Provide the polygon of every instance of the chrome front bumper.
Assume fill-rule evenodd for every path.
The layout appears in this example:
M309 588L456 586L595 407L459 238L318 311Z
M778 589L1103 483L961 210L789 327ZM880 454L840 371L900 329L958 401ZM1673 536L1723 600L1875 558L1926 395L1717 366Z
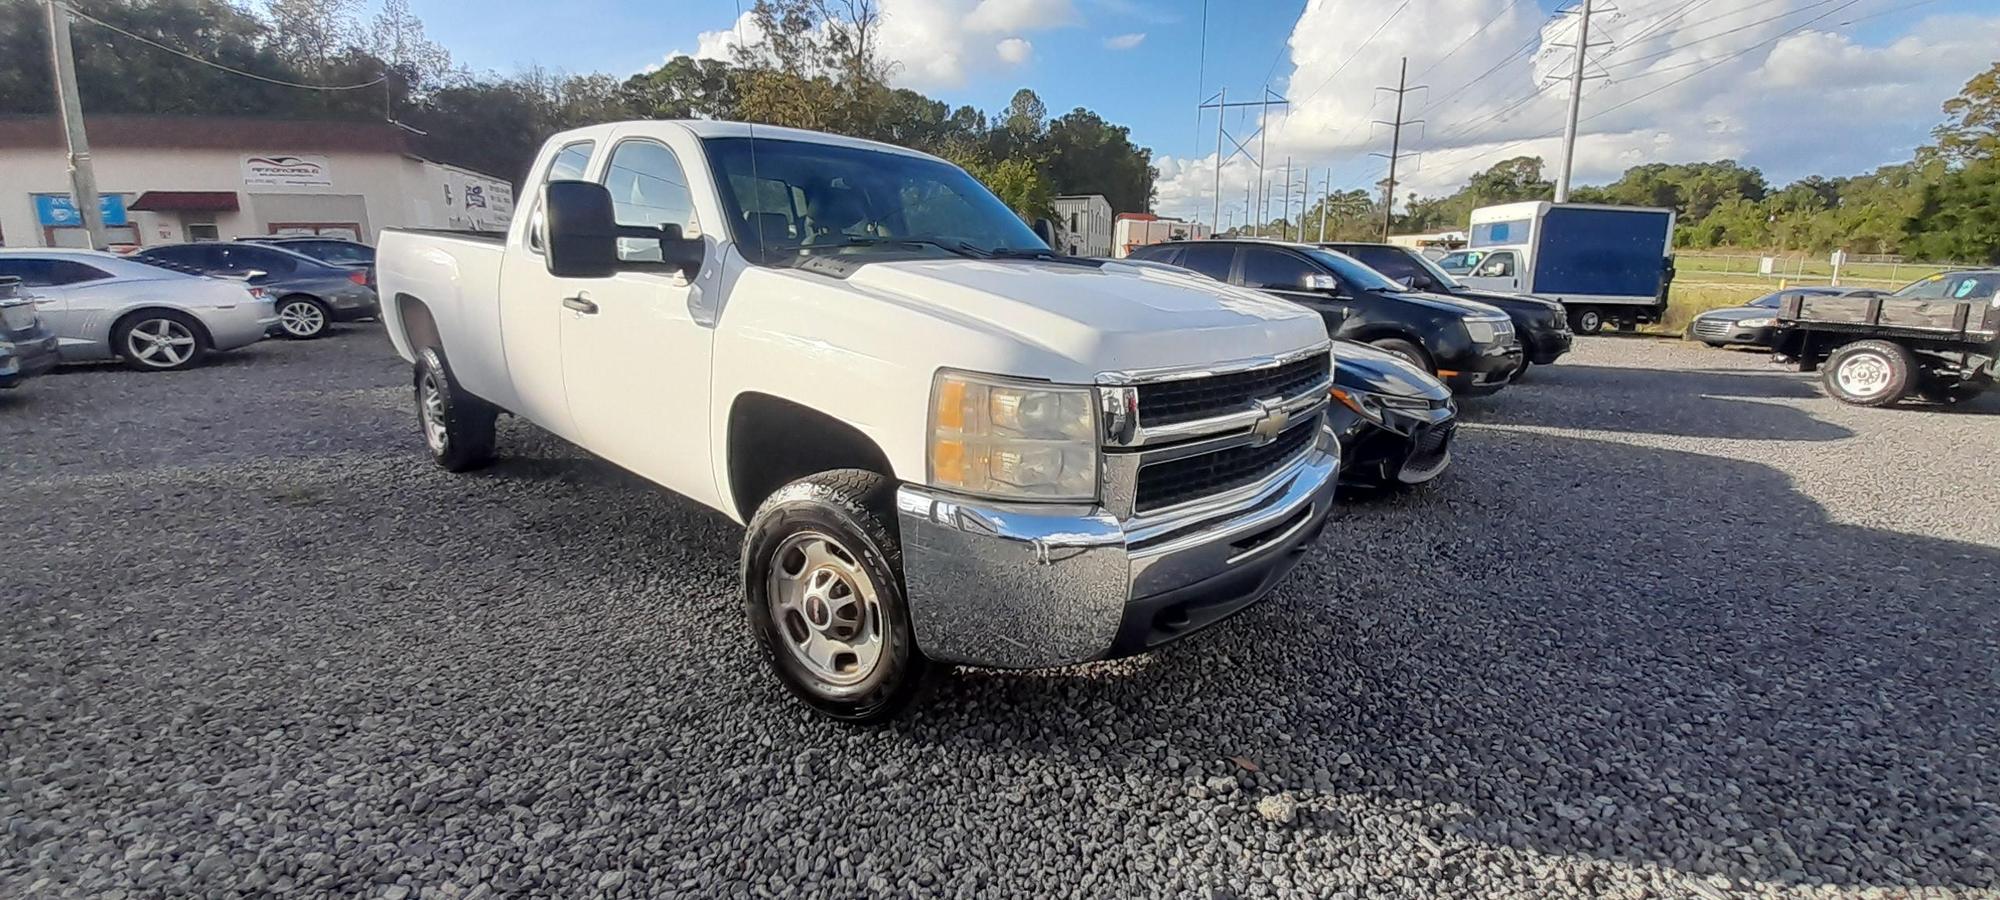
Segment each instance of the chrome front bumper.
M1324 423L1312 448L1260 483L1149 517L1119 518L1103 507L1000 503L967 499L908 484L899 488L897 499L907 597L918 644L925 654L940 661L1009 668L1054 666L1139 653L1202 629L1254 603L1279 582L1318 533L1331 506L1339 465L1339 445Z

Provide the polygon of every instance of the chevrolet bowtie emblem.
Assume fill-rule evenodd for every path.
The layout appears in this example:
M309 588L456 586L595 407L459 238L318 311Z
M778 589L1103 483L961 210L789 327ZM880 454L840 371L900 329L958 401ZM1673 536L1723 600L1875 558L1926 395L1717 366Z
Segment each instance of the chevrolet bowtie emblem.
M1260 415L1251 428L1251 432L1255 439L1254 446L1264 446L1274 441L1288 427L1290 420L1290 413L1284 409L1280 400L1260 400L1252 401Z

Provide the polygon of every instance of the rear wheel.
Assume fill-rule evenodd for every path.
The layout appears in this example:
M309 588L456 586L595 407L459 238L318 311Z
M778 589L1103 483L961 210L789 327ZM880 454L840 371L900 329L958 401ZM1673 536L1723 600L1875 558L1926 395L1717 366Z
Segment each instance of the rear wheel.
M415 367L414 383L419 422L428 450L437 464L448 471L463 472L489 465L495 456L497 408L456 386L442 353L436 348L425 348Z
M205 334L194 320L186 314L170 310L156 310L136 313L119 322L113 331L114 349L130 368L148 371L173 371L187 369L199 364L209 349Z
M1867 340L1841 346L1832 353L1823 367L1823 383L1829 394L1846 403L1868 407L1881 407L1891 405L1903 399L1910 390L1916 370L1915 359L1907 348L1889 341Z
M1598 310L1591 308L1583 308L1570 313L1572 330L1580 334L1594 335L1600 332L1604 323L1603 316Z
M1398 338L1384 338L1369 342L1371 346L1383 351L1403 358L1427 372L1435 374L1436 369L1429 356L1421 347L1410 341Z
M916 696L929 665L916 645L901 581L902 556L894 518L894 482L878 474L859 470L836 470L793 482L767 498L749 523L742 552L741 570L749 621L770 666L788 690L823 716L851 723L874 723L894 717Z
M293 295L281 299L276 306L280 326L287 337L295 339L311 339L325 334L330 322L330 315L326 307L316 299L303 295Z

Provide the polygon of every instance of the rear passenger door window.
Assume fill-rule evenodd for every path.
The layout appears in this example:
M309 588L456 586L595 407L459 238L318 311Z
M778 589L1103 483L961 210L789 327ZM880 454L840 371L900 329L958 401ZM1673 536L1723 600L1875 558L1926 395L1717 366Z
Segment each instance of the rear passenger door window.
M1235 245L1194 243L1182 250L1179 266L1201 273L1219 281L1229 281L1236 250Z
M587 140L570 143L559 149L542 181L583 180L594 150L594 141ZM540 192L537 192L534 209L530 220L528 240L530 250L539 254L543 249L543 234L545 221L540 204Z

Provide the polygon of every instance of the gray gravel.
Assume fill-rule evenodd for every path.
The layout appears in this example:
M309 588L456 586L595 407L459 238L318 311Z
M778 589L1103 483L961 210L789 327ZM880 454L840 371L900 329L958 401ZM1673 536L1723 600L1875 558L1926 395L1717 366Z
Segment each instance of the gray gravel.
M1250 897L1905 895L2000 896L2000 778L1995 599L2000 582L2000 404L1954 413L1844 408L1755 356L1638 339L1586 338L1571 359L1490 400L1473 402L1455 468L1432 491L1351 504L1280 594L1227 626L1147 658L1042 673L957 672L942 678L916 716L865 731L813 720L760 667L735 604L735 528L516 422L504 426L504 463L480 476L447 476L421 455L401 366L372 325L308 344L263 344L182 376L70 369L0 398L5 626L0 644L0 896L472 896L1027 895Z

